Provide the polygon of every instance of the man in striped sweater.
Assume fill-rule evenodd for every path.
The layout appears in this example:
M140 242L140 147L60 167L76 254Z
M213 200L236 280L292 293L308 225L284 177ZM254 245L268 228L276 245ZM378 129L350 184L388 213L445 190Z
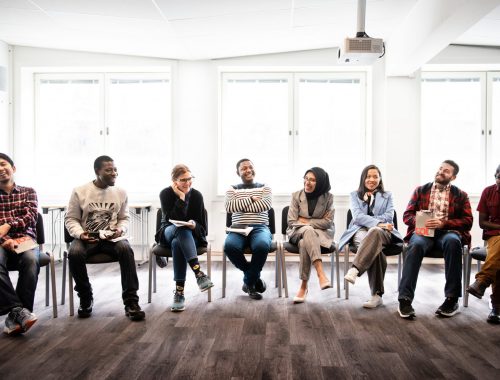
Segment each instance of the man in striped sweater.
M268 213L272 203L272 194L270 186L254 182L255 172L252 161L245 158L238 161L236 165L237 175L241 178L242 183L231 187L226 193L225 205L227 213L232 213L232 226L250 226L254 229L246 236L239 233L229 232L224 245L224 252L233 264L244 273L242 290L252 298L257 300L262 299L262 293L266 290L266 286L260 275L271 246L272 237L268 226L269 222ZM247 261L244 255L244 247L249 247L252 253L251 261Z

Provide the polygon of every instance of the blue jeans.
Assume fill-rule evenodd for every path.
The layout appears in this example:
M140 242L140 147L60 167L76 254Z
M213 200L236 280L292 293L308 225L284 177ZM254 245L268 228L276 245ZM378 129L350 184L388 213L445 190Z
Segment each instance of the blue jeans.
M172 252L174 275L174 281L185 281L186 279L187 262L197 257L197 250L192 230L187 227L178 227L171 225L164 230L165 241L166 245Z
M399 294L398 299L402 299L413 300L418 276L422 261L425 255L434 247L442 251L444 256L445 264L445 276L446 280L444 292L446 297L461 297L462 263L462 246L460 236L453 232L443 232L437 231L434 238L413 234L409 242L401 280L399 287Z
M265 263L271 246L272 236L268 226L264 225L252 225L253 229L248 236L230 232L225 240L224 251L231 262L244 273L244 282L249 286L254 286L256 282L260 277L260 274ZM244 255L244 251L246 247L250 248L252 255L250 263L247 261Z
M33 311L34 298L38 280L38 275L40 270L39 259L39 252L38 248L34 249L18 254L6 250L0 246L0 315L4 315L11 311L13 307L23 307ZM8 268L19 270L19 275L17 285L15 291L8 275Z

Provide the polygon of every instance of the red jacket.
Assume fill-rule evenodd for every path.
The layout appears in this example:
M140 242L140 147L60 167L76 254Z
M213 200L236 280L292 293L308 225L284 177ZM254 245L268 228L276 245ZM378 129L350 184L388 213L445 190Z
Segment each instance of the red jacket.
M448 220L444 221L444 226L442 230L454 231L460 234L463 245L468 245L470 248L471 240L470 232L473 222L473 218L470 204L467 193L455 186L451 184L448 214ZM416 188L403 215L403 221L408 226L407 233L404 240L408 242L415 230L416 212L420 210L429 210L431 188L433 184L432 182Z

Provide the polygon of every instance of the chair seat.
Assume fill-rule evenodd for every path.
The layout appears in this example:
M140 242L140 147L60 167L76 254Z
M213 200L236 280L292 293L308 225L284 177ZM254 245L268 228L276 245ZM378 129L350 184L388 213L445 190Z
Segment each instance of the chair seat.
M96 264L107 263L116 262L119 260L118 259L111 255L106 253L98 253L91 255L89 255L86 261L89 264Z
M157 256L166 257L172 257L172 250L167 247L163 245L157 244L152 248L152 253ZM207 251L207 247L201 246L197 248L197 256L202 255L206 253Z
M402 242L398 243L394 243L387 246L382 250L385 256L396 256L402 253L403 249L403 245L404 246ZM349 244L349 249L351 253L357 253L357 249L353 244Z
M50 261L50 256L48 253L44 252L40 252L39 259L39 263L41 268L42 267L49 265ZM14 261L7 260L7 269L10 271L14 271L18 270L18 266L17 263L13 262Z
M472 258L476 260L483 261L487 260L486 259L487 252L485 247L477 247L479 248L474 248L470 253Z
M289 242L283 242L283 248L289 253L299 254L299 247L296 245ZM333 244L330 248L322 247L321 248L321 253L324 254L329 254L335 252L335 247Z
M269 253L275 252L277 249L277 242L273 241L270 248ZM251 255L252 253L250 247L245 247L244 250L244 254L246 254Z

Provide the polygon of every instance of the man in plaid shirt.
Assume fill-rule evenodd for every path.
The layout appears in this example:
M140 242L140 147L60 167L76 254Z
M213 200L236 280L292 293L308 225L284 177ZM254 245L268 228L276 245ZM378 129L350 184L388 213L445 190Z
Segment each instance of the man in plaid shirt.
M27 236L36 240L36 222L38 217L36 192L31 188L16 185L13 176L16 170L15 166L11 158L4 153L0 153L0 315L8 314L5 324L4 332L9 335L24 333L37 321L37 317L32 312L39 271L39 255L38 248L16 253L17 244L14 239ZM15 291L10 280L8 272L8 263L19 269L19 277L17 286Z
M436 310L436 314L445 317L450 317L458 313L458 299L461 295L462 253L462 245L470 245L471 240L470 231L473 219L470 203L467 194L455 186L451 185L459 171L458 165L453 160L445 160L441 165L435 176L435 181L419 187L415 190L404 214L403 219L408 228L405 241L409 242L401 280L399 287L399 305L398 312L402 318L412 318L416 315L412 305L419 271L423 258L435 247L443 252L445 263L445 302ZM429 210L433 212L433 217L425 222L425 227L435 230L434 238L415 234L416 214L418 210Z

